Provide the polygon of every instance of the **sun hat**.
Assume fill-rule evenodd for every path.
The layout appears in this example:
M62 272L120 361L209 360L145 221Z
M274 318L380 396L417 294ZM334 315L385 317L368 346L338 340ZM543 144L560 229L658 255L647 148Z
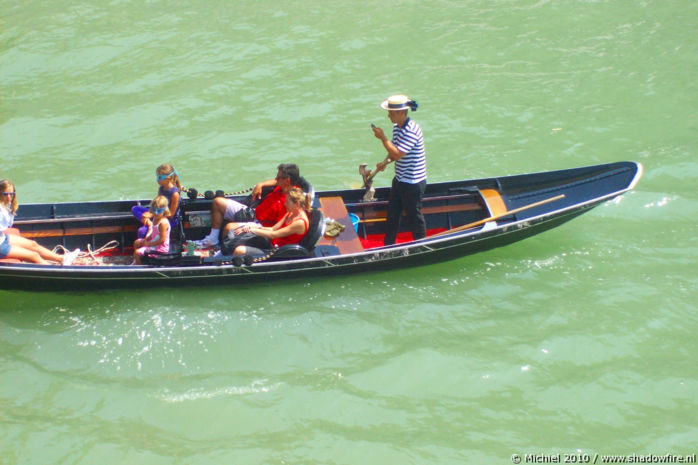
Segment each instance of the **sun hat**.
M415 112L418 106L416 101L412 100L406 95L394 95L389 97L380 104L380 108L387 110L403 110L410 109Z

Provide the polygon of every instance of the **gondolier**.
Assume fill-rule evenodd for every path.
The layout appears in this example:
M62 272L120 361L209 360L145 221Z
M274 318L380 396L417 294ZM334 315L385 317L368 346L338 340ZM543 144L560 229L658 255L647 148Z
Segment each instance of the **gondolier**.
M426 185L426 163L424 141L421 127L408 117L408 110L417 111L418 103L405 95L393 95L381 103L380 107L388 111L388 117L393 124L392 140L389 140L380 127L371 126L375 137L382 141L384 147L388 153L386 159L376 165L377 171L383 171L388 164L395 161L395 176L392 181L386 220L386 232L384 240L384 245L390 245L395 243L403 210L414 240L423 239L426 235L426 225L422 210L422 200Z

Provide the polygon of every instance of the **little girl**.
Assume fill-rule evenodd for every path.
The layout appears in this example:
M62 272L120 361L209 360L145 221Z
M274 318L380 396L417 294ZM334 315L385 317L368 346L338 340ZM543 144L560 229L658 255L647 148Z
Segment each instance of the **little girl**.
M0 184L0 259L8 258L40 264L51 264L50 262L60 263L67 266L71 264L79 254L80 249L76 249L63 255L59 255L49 250L30 239L14 234L6 234L6 230L12 226L18 206L15 187L11 181L3 179Z
M162 164L156 170L156 179L159 186L158 195L163 196L167 199L169 208L168 219L173 227L178 226L181 185L177 172L171 164ZM149 228L151 221L151 215L148 207L137 205L132 208L132 212L137 219L143 224L138 230L138 238L144 238Z
M136 264L141 264L141 258L146 252L169 253L170 243L170 224L167 218L170 214L167 197L160 195L151 201L149 208L152 218L147 232L144 238L136 239L133 246L134 250L134 259Z

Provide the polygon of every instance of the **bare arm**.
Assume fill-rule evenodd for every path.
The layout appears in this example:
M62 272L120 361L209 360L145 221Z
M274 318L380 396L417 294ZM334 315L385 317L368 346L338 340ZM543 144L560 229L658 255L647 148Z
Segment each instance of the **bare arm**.
M179 204L180 197L180 193L178 192L174 192L171 197L169 208L171 214L167 217L172 219L176 212L177 208Z
M282 220L271 228L255 227L250 228L250 232L256 235L270 239L274 239L288 236L294 234L303 234L305 231L305 227L304 222L297 218L288 225L281 228Z
M263 181L255 185L252 194L252 200L261 199L262 192L264 187L275 187L277 184L276 179L271 179L269 180Z
M372 129L375 137L382 141L383 145L386 150L388 154L386 159L376 165L377 171L383 171L388 164L392 162L400 159L405 156L405 153L401 151L386 137L382 128L378 127L373 127Z

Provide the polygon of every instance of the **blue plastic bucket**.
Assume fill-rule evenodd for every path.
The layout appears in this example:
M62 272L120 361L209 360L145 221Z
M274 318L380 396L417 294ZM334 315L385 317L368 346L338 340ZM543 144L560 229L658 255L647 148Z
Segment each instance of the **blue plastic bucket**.
M352 213L348 213L355 231L356 232L358 233L359 222L360 220L358 216Z

